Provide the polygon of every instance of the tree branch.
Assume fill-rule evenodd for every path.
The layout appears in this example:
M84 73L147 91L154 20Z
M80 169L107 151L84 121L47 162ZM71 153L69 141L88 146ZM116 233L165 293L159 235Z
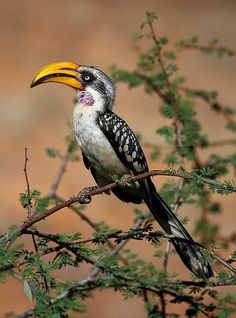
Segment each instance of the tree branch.
M148 177L159 175L160 176L173 176L185 179L187 181L194 180L201 184L202 183L208 184L209 186L214 187L223 191L227 190L231 192L236 192L236 186L228 186L225 184L215 180L210 179L197 175L197 173L192 173L181 170L154 170L147 172L143 173L136 176L130 176L127 180L128 183L132 183ZM56 205L42 213L31 218L25 221L18 229L19 235L23 234L25 230L34 224L44 219L58 211L73 204L78 202L80 200L80 196L78 195L67 200L61 203ZM112 183L102 187L98 188L87 193L87 195L91 197L105 192L119 186L119 180Z

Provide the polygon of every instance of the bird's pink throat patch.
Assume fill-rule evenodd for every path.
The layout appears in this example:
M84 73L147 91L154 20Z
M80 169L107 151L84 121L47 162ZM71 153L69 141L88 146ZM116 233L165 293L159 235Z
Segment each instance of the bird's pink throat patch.
M87 106L93 106L93 105L95 101L93 97L89 94L87 95L84 94L80 97L79 102Z

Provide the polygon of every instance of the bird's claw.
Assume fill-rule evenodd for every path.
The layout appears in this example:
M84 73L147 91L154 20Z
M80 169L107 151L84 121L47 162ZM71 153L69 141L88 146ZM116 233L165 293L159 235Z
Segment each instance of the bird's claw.
M121 187L132 187L132 183L129 182L129 181L132 176L133 175L126 174L122 176L118 182L118 185Z
M90 192L98 188L96 187L98 186L92 186L90 187L86 187L79 192L78 197L78 202L81 204L89 204L91 201L91 197Z

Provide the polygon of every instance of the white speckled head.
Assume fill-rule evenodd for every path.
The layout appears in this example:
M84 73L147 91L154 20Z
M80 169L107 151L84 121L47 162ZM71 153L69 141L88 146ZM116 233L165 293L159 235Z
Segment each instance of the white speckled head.
M114 105L115 97L115 86L113 82L105 73L98 69L92 66L87 66L83 65L78 68L78 79L84 87L84 91L78 90L77 95L78 101L83 101L86 105L86 100L88 106L94 105L96 105L97 110L102 112L108 110L112 110Z

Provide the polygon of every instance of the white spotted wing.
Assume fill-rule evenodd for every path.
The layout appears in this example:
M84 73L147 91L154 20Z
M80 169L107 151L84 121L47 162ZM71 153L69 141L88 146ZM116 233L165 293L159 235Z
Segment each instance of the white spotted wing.
M114 113L110 111L99 115L98 120L98 124L100 128L103 132L112 146L118 157L125 166L132 171L135 175L141 173L148 171L148 166L144 154L137 138L135 135L123 119L122 119Z

